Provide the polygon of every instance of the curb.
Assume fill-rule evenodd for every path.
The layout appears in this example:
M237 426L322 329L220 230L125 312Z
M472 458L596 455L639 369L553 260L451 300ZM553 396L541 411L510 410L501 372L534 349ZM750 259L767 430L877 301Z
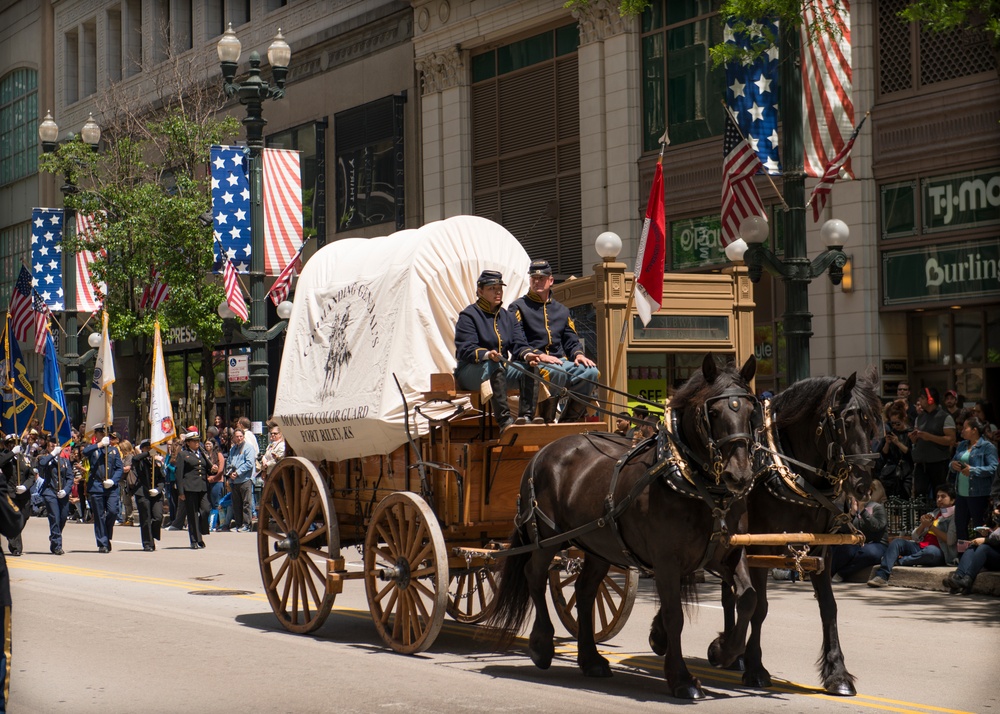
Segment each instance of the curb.
M944 577L955 571L955 567L897 566L892 569L889 581L889 586L941 592L949 592L942 582ZM976 594L1000 597L1000 572L983 570L979 573L974 582L972 592ZM873 566L870 571L861 570L850 578L847 582L864 583L874 574L879 566Z

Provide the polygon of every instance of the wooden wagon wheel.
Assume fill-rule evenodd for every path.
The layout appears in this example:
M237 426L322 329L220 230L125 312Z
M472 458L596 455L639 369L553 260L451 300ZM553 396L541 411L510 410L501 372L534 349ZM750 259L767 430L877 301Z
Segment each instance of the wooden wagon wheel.
M458 622L472 624L482 621L491 613L497 589L495 574L495 564L452 571L448 594L447 613Z
M339 533L325 480L312 463L300 457L289 457L281 461L265 481L258 508L258 554L264 589L274 614L288 631L306 634L322 626L331 610L336 595L327 589L327 559L340 557Z
M639 577L636 570L612 566L599 587L594 606L595 642L607 641L619 633L624 626L634 605ZM574 638L578 637L578 623L575 610L576 606L575 584L579 573L568 573L562 570L549 570L550 593L559 619Z
M419 496L410 492L393 492L377 504L365 537L364 566L366 593L375 626L383 640L395 651L406 654L422 652L432 644L442 627L448 599L449 566L444 539L437 518L427 503Z

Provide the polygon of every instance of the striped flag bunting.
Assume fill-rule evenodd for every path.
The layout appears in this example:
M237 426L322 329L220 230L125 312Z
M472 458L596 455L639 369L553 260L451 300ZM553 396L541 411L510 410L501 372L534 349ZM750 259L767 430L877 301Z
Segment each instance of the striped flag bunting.
M26 342L29 329L33 321L32 280L31 275L26 268L22 265L20 272L13 291L9 310L11 317L11 322L10 326L16 340Z
M766 219L766 214L752 178L757 173L761 165L756 153L751 148L747 139L743 138L735 124L731 113L727 111L727 119L724 140L724 155L721 224L721 242L724 247L740 237L739 228L743 221L751 215L758 215Z
M225 259L231 260L237 273L247 273L250 267L252 247L251 241L250 198L247 148L240 146L212 146L210 154L211 188L214 237L214 272L223 272ZM299 152L275 149L264 149L262 156L263 187L264 261L266 275L278 275L296 253L303 239L300 157Z
M281 272L275 282L268 294L275 306L287 299L290 292L292 280L301 268L301 254L304 243L299 250Z
M867 113L852 133L847 143L825 169L820 180L814 188L806 205L811 205L813 210L813 221L818 223L820 213L825 206L834 184L842 171L844 165L848 160L855 141L867 117Z
M237 274L231 260L226 259L224 269L224 284L227 303L234 313L238 317L245 322L249 319L249 314L245 300L240 287Z
M150 276L150 282L144 289L140 302L140 309L156 310L160 304L168 299L170 294L169 287L162 279L157 269L151 267Z
M264 220L265 275L280 275L297 254L303 241L302 194L300 162L300 152L280 149L263 149L263 196Z
M103 301L103 296L107 294L107 287L103 282L95 283L92 276L91 267L97 257L93 251L81 250L75 255L76 269L76 311L93 313L101 309ZM99 224L93 214L84 214L77 212L76 217L76 226L77 236L85 240L96 241Z
M852 88L850 0L817 0L804 4L804 21L801 27L802 104L804 127L804 168L807 176L822 177L825 171L843 150L854 127L854 108L852 102ZM808 28L821 15L839 27L839 35L823 33L818 37L808 37ZM845 161L839 172L846 178L853 178L849 160Z
M51 315L48 307L37 291L32 291L35 332L35 352L39 354L45 354L46 346L46 337L49 331L49 327L48 322Z

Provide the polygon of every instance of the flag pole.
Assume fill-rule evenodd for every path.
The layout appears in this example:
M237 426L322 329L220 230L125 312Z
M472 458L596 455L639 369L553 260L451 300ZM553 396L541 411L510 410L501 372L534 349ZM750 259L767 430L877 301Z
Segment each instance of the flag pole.
M743 133L739 126L736 116L724 99L720 101L726 110L742 140L747 142L747 138ZM778 196L784 210L787 211L790 209L783 196L777 187L770 174L766 170L764 173L772 187Z
M637 287L637 277L634 273L632 285L625 311L618 345L616 350L616 354L610 382L609 383L612 387L617 389L617 380L619 375L627 337L628 326L631 321L631 313L634 306L635 298L635 294ZM657 159L657 164L661 166L665 151L665 147L670 143L666 130L664 134L659 140L661 147L659 155Z
M97 314L97 310L90 315L78 331L77 330L76 336L79 337L82 332L86 327L89 323L92 318Z

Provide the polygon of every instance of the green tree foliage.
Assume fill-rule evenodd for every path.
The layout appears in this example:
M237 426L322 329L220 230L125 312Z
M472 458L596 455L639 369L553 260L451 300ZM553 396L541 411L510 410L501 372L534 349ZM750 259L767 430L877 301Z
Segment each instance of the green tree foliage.
M86 250L105 252L94 262L93 274L108 287L105 303L114 340L152 335L154 316L164 328L179 324L192 328L203 342L214 345L221 337L221 322L215 309L224 295L218 278L212 275L212 229L198 219L211 209L208 169L209 146L231 139L240 127L235 119L188 118L181 107L176 106L140 122L118 123L102 133L103 151L95 152L78 140L61 145L58 151L41 157L41 169L66 178L79 189L66 197L66 206L98 217L99 231L66 240L66 248L75 252ZM170 299L160 305L156 315L140 308L141 294L149 283L151 265L156 268L170 287Z

